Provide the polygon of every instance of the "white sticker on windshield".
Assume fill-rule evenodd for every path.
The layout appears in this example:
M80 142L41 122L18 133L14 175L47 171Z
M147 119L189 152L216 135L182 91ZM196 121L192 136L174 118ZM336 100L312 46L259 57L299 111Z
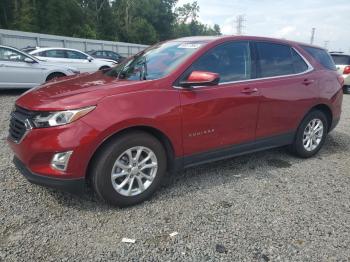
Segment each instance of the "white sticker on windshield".
M179 44L178 48L195 49L196 49L200 47L201 45L202 44L194 43L184 43L180 45Z

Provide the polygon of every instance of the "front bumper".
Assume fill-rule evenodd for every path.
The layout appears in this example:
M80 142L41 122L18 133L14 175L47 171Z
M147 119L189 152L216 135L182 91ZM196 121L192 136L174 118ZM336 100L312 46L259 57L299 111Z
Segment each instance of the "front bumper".
M66 191L73 193L76 193L83 192L85 188L86 184L86 182L84 178L78 179L63 179L53 178L32 173L17 157L13 157L13 162L17 168L29 182L39 185L58 189Z
M37 175L60 180L71 180L82 179L86 177L86 170L94 149L94 142L96 138L96 131L82 121L77 121L67 125L58 127L35 129L30 130L20 143L14 142L9 136L8 143L14 153L15 157L32 173ZM67 169L64 171L57 170L52 167L51 162L54 155L61 152L66 152L71 151L73 152L69 160Z

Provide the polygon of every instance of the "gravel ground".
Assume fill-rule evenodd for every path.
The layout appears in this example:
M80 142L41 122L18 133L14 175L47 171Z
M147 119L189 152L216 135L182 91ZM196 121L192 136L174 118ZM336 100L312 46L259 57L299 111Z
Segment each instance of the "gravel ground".
M11 164L12 155L6 143L8 119L12 104L19 93L1 93L0 98L0 196L0 261L82 261L86 260L103 261L107 260L126 261L262 261L350 261L350 124L350 95L344 96L343 113L339 126L330 134L324 147L316 157L306 160L302 160L289 155L283 148L248 155L189 169L177 175L149 201L135 207L123 209L114 208L100 202L90 194L75 196L29 184ZM136 239L136 244L121 243L123 237ZM179 234L173 237L168 235L175 231Z

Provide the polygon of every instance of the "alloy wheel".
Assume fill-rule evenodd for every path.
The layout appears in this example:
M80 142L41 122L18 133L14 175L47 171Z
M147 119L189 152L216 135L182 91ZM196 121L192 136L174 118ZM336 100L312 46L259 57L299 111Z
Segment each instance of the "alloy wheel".
M307 125L305 129L304 128L303 139L303 145L305 149L306 150L310 152L315 150L320 144L322 140L324 133L324 127L323 122L319 119L312 119Z
M154 152L150 149L146 147L141 146L137 146L126 150L117 158L112 169L111 175L111 179L113 187L118 193L124 196L135 196L140 194L146 190L152 183L157 173L158 167L158 161L156 156Z

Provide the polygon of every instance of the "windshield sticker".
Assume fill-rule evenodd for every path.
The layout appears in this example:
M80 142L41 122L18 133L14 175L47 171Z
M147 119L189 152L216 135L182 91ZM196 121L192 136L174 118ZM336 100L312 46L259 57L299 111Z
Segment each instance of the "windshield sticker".
M180 45L179 44L178 48L193 49L196 49L200 47L202 45L197 43L196 44L190 43L184 43Z

